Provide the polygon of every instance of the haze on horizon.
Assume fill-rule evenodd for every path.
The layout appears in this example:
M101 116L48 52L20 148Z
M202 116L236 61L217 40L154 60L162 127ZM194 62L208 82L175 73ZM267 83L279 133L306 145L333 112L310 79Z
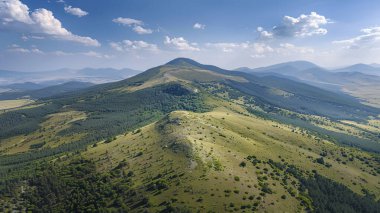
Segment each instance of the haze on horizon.
M229 69L240 67L259 67L283 62L301 60L310 61L324 67L339 67L359 63L371 64L380 62L380 12L380 4L373 1L334 1L324 0L316 2L306 1L242 1L178 1L168 0L151 2L139 1L100 1L47 0L43 1L21 0L1 0L0 5L0 69L26 71L56 70L62 68L106 67L119 68L130 68L142 70L159 65L178 57L187 57L206 64L212 64Z

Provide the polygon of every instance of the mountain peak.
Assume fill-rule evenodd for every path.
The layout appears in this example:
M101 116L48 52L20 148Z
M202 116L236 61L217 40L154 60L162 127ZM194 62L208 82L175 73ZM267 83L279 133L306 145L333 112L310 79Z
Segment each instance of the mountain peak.
M375 67L372 66L367 64L361 63L357 63L359 64L355 64L348 67L346 68L359 68L363 69L363 68L367 69L371 69Z
M176 58L172 60L165 64L168 65L187 65L198 66L201 64L191 59L187 58Z
M280 65L284 66L288 65L286 66L291 66L300 70L304 70L318 67L319 66L311 62L307 61L297 60L299 61L292 61L279 64Z
M380 69L376 67L366 64L358 63L360 64L355 64L350 66L335 70L335 72L359 72L370 75L375 75L379 76L380 74Z

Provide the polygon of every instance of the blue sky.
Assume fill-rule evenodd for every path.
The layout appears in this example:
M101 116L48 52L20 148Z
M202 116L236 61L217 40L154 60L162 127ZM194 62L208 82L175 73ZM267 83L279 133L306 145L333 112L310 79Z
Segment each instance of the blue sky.
M272 0L194 0L190 1L180 0L111 0L0 0L0 69L29 71L38 70L49 70L63 68L108 67L120 68L125 67L143 70L166 62L176 57L189 57L204 63L212 64L231 69L243 66L256 67L293 60L308 60L326 67L335 67L357 63L380 63L380 3L375 1L333 0L321 0L317 1L301 0L276 1Z

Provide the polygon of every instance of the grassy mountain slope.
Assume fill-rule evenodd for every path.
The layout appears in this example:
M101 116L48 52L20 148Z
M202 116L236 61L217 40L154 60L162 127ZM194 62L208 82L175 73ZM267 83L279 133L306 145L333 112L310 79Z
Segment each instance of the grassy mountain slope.
M65 209L69 211L112 211L121 210L129 212L180 212L269 211L346 211L371 212L378 208L380 193L378 177L380 173L380 122L378 109L362 105L353 98L333 93L301 83L277 77L258 77L243 73L227 71L211 65L203 65L189 59L180 58L123 81L90 87L75 93L69 93L38 101L34 105L0 114L0 204L2 212L13 209L37 211Z
M303 113L318 114L331 117L336 119L357 117L357 120L370 114L375 115L379 114L379 109L365 106L357 100L350 96L327 91L302 83L282 78L271 76L257 77L259 76L252 76L242 72L233 72L221 69L217 67L209 65L203 65L191 60L179 58L170 62L165 65L151 69L144 73L126 80L131 85L136 84L136 89L147 87L165 82L175 81L198 82L224 82L233 87L254 96L264 102L276 105Z
M297 189L299 179L290 176L288 181L293 180L297 183L288 185L281 182L282 175L273 175L277 168L272 168L267 161L281 162L294 165L298 168L307 168L305 174L312 173L312 168L331 179L342 182L358 193L362 193L360 184L366 184L371 193L377 193L380 186L376 177L360 170L364 163L358 162L351 162L345 157L346 164L339 163L335 158L340 157L342 152L350 156L365 157L353 149L343 149L326 141L320 141L315 137L308 138L300 137L302 131L292 132L292 127L274 122L264 120L254 116L247 116L247 112L237 106L227 106L202 114L179 111L171 113L158 122L142 128L138 131L119 136L116 140L109 143L102 143L84 153L84 157L94 160L100 171L109 171L123 161L127 162L126 170L134 171L136 179L135 187L145 189L144 193L149 199L153 209L159 210L163 208L160 204L174 199L173 206L181 206L185 203L194 211L203 205L203 210L226 211L237 207L257 205L257 209L272 211L296 211L306 208L299 199L300 193ZM145 190L157 175L169 186L157 196L157 190ZM315 161L323 150L330 150L329 156L325 161L331 164L329 168ZM254 165L246 158L253 154L260 163ZM292 187L295 191L289 191L288 187ZM287 199L282 199L281 195L285 195ZM265 183L269 184L268 192Z

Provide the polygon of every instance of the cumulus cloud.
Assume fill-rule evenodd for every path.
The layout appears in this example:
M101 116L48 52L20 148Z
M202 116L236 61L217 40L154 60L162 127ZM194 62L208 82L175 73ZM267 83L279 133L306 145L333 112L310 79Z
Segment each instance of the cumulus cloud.
M19 22L27 24L32 24L33 22L29 15L29 7L18 0L3 0L1 1L0 2L0 15L1 21L3 26L9 25L14 22Z
M153 33L153 30L146 28L143 27L144 23L143 21L135 19L129 18L118 17L118 18L113 19L112 21L119 24L126 26L131 27L133 31L139 34L149 34Z
M108 55L93 51L81 52L67 52L59 50L55 51L46 53L48 54L58 56L84 56L97 58L106 59L112 58L113 56Z
M227 43L221 42L223 43L206 43L206 47L210 47L219 49L224 52L232 52L238 49L245 49L249 48L250 44L249 42L236 43L230 42L231 43L225 42Z
M87 51L89 52L78 53L83 55L85 56L92 57L101 58L108 59L113 57L111 56L106 54L98 53L100 52L91 51Z
M34 11L30 12L28 7L19 0L2 0L0 3L0 28L8 30L14 30L31 33L33 34L46 35L53 38L61 40L71 41L79 43L90 46L100 46L100 43L96 40L89 37L85 37L76 35L64 28L59 20L55 18L52 12L46 9L41 8Z
M302 53L300 54L314 53L314 49L309 47L297 46L293 45L295 44L286 43L282 43L278 46L280 47L276 49L277 52L282 54L286 55L294 53Z
M254 43L252 47L253 47L253 49L256 53L261 54L269 53L274 51L272 47L264 43Z
M205 29L206 25L198 23L195 23L193 26L194 29L198 29L201 30Z
M164 45L165 44L172 47L173 48L180 50L193 51L199 51L200 49L198 48L196 43L190 43L182 37L175 37L171 38L167 36L166 36L164 41Z
M71 6L65 6L64 8L65 12L76 16L81 17L88 15L88 12L84 11L83 10L79 8L75 8Z
M207 48L215 49L221 51L225 53L236 54L242 54L251 56L253 58L263 58L270 55L275 56L281 55L288 56L288 55L313 53L314 51L312 48L308 47L297 46L293 44L287 43L281 43L278 45L272 46L267 44L263 42L252 42L254 43L248 42L234 43L207 43L205 44Z
M137 25L143 25L143 22L140 20L133 19L131 18L127 18L119 17L112 20L112 21L116 23L118 23L124 25L130 26Z
M144 41L138 41L124 40L120 42L110 42L110 46L114 49L121 52L136 50L144 50L153 51L157 51L158 49L157 45L148 43Z
M151 34L153 31L151 29L147 29L140 26L134 26L133 29L133 31L139 34Z
M341 44L350 49L358 49L364 47L372 47L376 44L380 44L380 27L369 27L371 28L366 28L361 30L362 34L356 37L344 40L334 41L332 42L335 44Z
M21 38L23 41L26 41L30 39L42 40L46 38L42 36L28 35L22 35Z
M10 46L11 47L6 50L10 52L25 53L32 53L43 54L44 52L39 49L35 47L29 48L25 48L18 46L20 45L14 44Z
M81 52L67 52L59 50L55 51L46 52L39 49L35 46L31 46L30 48L21 47L21 46L16 44L12 44L7 50L9 52L27 54L31 54L31 53L48 55L63 56L74 56L78 55L90 57L107 59L112 58L112 56L93 51Z
M289 16L284 16L281 24L275 26L270 30L266 30L262 27L258 27L257 30L260 34L260 37L268 39L269 38L296 37L305 37L317 35L324 35L328 33L327 29L321 27L332 22L329 19L322 15L320 15L315 12L312 12L308 15L303 14L296 18Z
M262 54L269 53L274 51L273 48L268 45L264 43L259 42L257 43L253 43L246 41L248 42L234 43L206 43L206 45L207 47L216 48L222 51L227 53L230 52L239 52L243 50L247 50L257 54Z
M85 37L76 35L72 33L66 29L62 27L62 25L60 21L54 17L52 12L48 10L44 9L36 9L31 15L32 19L34 20L35 24L33 24L37 26L37 33L40 32L53 36L54 38L81 43L90 46L100 46L100 43L96 40L89 37Z

